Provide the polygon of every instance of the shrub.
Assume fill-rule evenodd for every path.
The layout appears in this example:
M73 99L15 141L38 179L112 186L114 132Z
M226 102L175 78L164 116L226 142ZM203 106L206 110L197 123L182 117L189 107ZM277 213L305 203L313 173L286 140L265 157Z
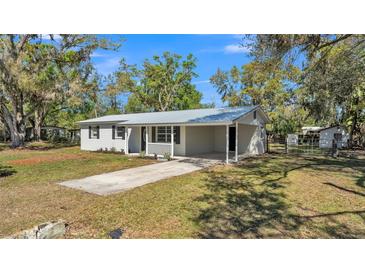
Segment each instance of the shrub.
M116 152L116 148L114 147L113 146L110 150L110 152L116 153L114 152Z
M140 159L141 158L145 158L146 154L145 151L141 151L139 154Z
M125 154L125 150L123 149L121 149L121 154L125 155L123 154Z
M165 152L163 156L165 157L163 158L169 161L172 160L171 155L169 152Z

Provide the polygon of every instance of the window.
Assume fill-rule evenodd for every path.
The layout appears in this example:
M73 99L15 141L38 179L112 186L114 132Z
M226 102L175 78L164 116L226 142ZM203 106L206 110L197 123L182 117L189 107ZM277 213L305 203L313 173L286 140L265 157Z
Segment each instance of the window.
M89 139L99 139L99 126L89 126Z
M125 140L125 127L123 126L117 126L113 125L112 128L112 139L121 139Z
M157 127L157 142L166 143L170 143L171 141L171 127L167 126L168 127Z
M156 127L152 127L152 142L155 142L157 139L157 142L162 143L171 143L171 126L159 126L156 131ZM180 127L178 126L176 126L173 128L174 132L174 140L176 144L180 144Z
M116 138L126 139L125 138L125 127L123 126L117 126L116 129Z

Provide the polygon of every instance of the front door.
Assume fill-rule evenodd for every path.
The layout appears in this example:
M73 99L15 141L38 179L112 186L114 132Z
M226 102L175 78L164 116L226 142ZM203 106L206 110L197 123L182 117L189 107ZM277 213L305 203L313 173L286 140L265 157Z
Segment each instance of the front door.
M146 149L146 127L141 127L141 151L145 151Z
M235 147L236 135L236 128L234 127L229 127L229 150L231 151L235 151Z

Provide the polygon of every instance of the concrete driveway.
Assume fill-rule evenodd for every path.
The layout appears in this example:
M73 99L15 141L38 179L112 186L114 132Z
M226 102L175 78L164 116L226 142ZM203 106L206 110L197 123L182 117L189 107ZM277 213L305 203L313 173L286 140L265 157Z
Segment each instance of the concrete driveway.
M159 163L133 168L92 176L80 179L67 181L59 183L61 185L85 191L91 193L101 195L107 195L124 191L150 183L156 182L160 180L175 176L181 175L199 170L221 162L221 160L212 158L184 158L172 161Z

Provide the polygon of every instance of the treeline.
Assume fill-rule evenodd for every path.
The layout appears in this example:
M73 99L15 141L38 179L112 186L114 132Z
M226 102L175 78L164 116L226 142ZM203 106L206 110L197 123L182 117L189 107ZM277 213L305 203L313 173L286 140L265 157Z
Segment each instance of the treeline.
M350 135L350 145L365 146L365 35L345 35L248 35L242 41L242 46L247 48L253 61L239 68L234 67L229 71L223 71L219 70L211 77L211 81L221 95L223 100L231 106L259 104L269 113L272 121L271 128L272 132L284 135L288 133L298 132L302 126L307 125L325 126L338 125L343 125L348 128Z
M35 139L39 139L41 126L45 123L46 119L58 121L62 119L70 123L95 109L98 86L98 77L90 60L91 55L97 48L113 49L119 46L105 39L100 39L93 35L61 35L57 36L49 35L0 35L0 107L1 121L6 130L10 135L13 147L24 146L26 127L30 125L34 128Z
M215 104L201 104L202 95L193 83L197 75L195 71L197 64L196 58L191 54L185 57L169 52L148 59L140 66L129 64L123 59L120 60L119 68L107 77L98 74L90 60L95 49L115 50L123 45L94 35L0 35L0 127L9 133L14 147L24 145L26 127L33 127L36 141L40 136L40 128L44 125L54 125L70 128L76 127L78 121L101 115L131 112L161 111L211 107ZM210 79L225 104L231 106L254 105L260 104L268 113L272 122L268 129L275 133L285 134L299 131L301 127L306 125L327 126L338 124L344 125L349 129L351 145L365 145L365 35L249 35L244 37L241 46L247 48L252 61L240 67L234 67L227 71L219 69Z

